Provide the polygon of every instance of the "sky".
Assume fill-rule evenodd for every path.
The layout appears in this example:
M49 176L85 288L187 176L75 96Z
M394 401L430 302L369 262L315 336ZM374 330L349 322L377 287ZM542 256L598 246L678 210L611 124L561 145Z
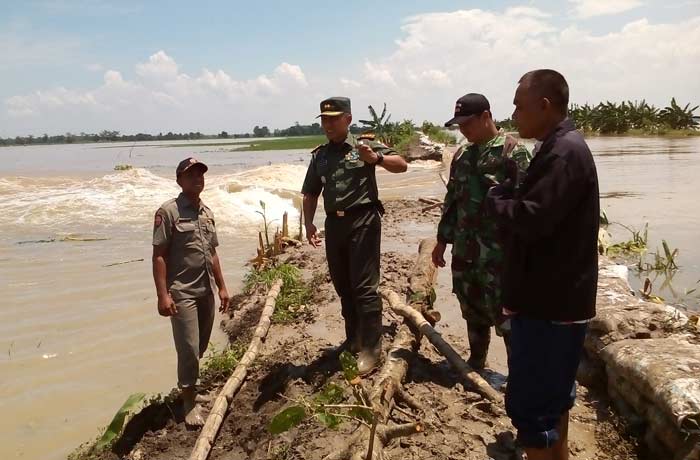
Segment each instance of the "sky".
M554 68L567 78L574 104L643 99L660 107L672 99L700 104L700 0L534 0L481 2L450 0L268 1L0 0L0 136L98 132L105 129L124 132L249 132L257 125L273 129L314 122L322 98L344 95L352 99L355 120L368 117L367 106L381 107L385 102L394 120L445 122L450 117L456 98L470 92L484 93L490 100L495 119L508 118L512 111L512 97L520 75L535 68Z

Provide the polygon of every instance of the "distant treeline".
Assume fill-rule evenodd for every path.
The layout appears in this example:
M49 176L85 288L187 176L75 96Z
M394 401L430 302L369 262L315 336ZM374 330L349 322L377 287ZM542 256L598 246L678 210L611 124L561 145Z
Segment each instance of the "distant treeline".
M77 134L67 133L63 135L56 135L50 136L46 134L42 136L18 136L14 138L0 138L0 145L30 145L53 144L89 143L98 142L122 142L145 141L156 141L191 140L216 138L216 135L205 135L200 132L178 133L167 132L166 134L160 133L156 135L141 133L135 134L122 134L118 131L113 131L105 130L97 134L83 133Z
M171 132L165 133L160 133L156 135L143 133L133 134L122 134L118 131L104 130L99 133L82 133L78 134L68 133L62 135L24 136L18 136L14 138L0 138L0 146L59 144L110 142L168 141L183 140L218 139L239 139L269 137L286 137L320 135L324 134L319 122L308 125L302 125L298 123L286 129L276 129L272 131L266 126L254 126L252 133L241 133L229 134L226 130L216 134L204 134L200 132L176 133ZM363 132L362 128L354 124L349 129L355 134Z
M628 101L617 103L607 101L596 105L572 105L569 110L569 115L579 129L589 133L612 134L638 133L649 134L664 134L670 131L698 131L698 117L693 114L699 106L691 107L689 103L681 107L673 97L669 106L660 109L643 101ZM288 128L271 130L266 126L255 126L251 133L230 134L226 131L207 135L200 132L145 134L122 134L118 131L105 130L95 134L83 133L78 134L68 133L62 135L20 136L13 138L0 139L0 145L28 145L109 142L161 141L238 138L285 137L322 135L323 131L320 124L301 125L298 122ZM380 117L370 109L373 120L362 120L363 126L351 125L350 129L352 133L357 134L369 129L374 130L381 137L387 137L386 141L396 145L401 139L389 139L392 133L402 134L409 125L413 127L413 123L409 120L399 123L391 123L388 116L385 120L386 105ZM498 126L509 131L517 129L511 119L497 121ZM432 135L437 136L438 129L430 124L432 128L423 127L425 131L430 130Z
M699 106L691 107L690 103L681 107L673 97L669 105L661 109L649 104L644 100L640 101L625 101L621 103L606 102L595 105L586 104L580 105L572 104L569 109L569 115L579 129L588 133L611 134L623 134L631 132L636 132L644 134L664 134L670 131L697 130L699 125L698 117L693 114ZM507 130L515 130L515 126L510 118L499 122L500 126Z

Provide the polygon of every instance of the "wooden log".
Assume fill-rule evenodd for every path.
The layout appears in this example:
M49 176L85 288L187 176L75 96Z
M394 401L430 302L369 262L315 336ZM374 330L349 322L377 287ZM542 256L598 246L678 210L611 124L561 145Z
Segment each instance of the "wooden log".
M409 276L409 298L411 303L426 303L432 294L437 275L437 269L432 262L432 252L437 243L434 238L420 240L419 247L418 256Z
M265 255L266 251L266 248L264 243L263 238L262 232L259 232L259 254Z
M442 202L438 202L425 207L420 210L424 213L431 211L434 209L441 207L443 203Z
M208 456L234 395L245 379L249 367L258 355L264 339L268 333L271 323L271 317L274 311L276 300L282 288L283 281L279 279L274 282L267 295L266 301L259 321L250 344L246 352L218 396L197 440L189 460L206 460Z
M326 456L324 460L364 459L381 459L384 447L394 438L384 435L390 428L386 423L389 418L391 402L404 379L408 368L407 357L413 355L417 349L418 341L415 335L405 323L400 326L388 353L383 366L371 392L370 401L375 413L375 422L372 429L360 428L348 441L342 448ZM413 434L421 430L414 430L405 434ZM379 435L375 436L374 431Z
M493 402L502 403L503 401L501 394L494 389L476 372L468 365L454 349L429 323L418 311L404 304L396 293L390 290L383 289L379 292L388 302L393 311L401 315L422 333L438 350L448 361L459 374L469 385L471 389Z
M281 254L283 250L282 239L283 238L282 234L278 229L275 233L273 243L273 256L277 256Z
M401 390L408 368L408 359L416 354L420 340L405 320L398 329L381 370L371 390L369 399L375 415L375 422L371 430L361 426L342 448L328 455L324 460L335 460L348 459L367 460L383 458L384 447L395 437L414 434L423 430L423 425L418 423L396 426L389 425L389 418L394 399ZM415 289L431 291L436 279L436 271L429 256L432 251L431 241L426 239L419 246L419 254L412 272L412 279ZM411 305L420 310L423 306L420 299L426 300L424 295ZM419 406L417 402L410 397L412 404ZM432 268L423 266L428 263Z
M437 268L432 262L432 252L438 242L433 238L428 238L420 241L419 246L419 252L417 259L409 276L409 286L408 301L411 307L415 308L421 312L432 325L436 324L441 318L440 313L433 308L434 288L437 276Z
M285 211L283 214L282 234L283 237L287 238L289 237L288 220L288 213Z

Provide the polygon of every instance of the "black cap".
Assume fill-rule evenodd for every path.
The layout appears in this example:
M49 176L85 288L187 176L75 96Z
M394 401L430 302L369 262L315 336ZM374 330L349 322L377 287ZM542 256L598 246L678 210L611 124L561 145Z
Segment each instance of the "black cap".
M322 101L320 104L320 110L321 114L317 118L321 116L337 116L346 113L351 114L351 103L349 98L345 97L332 97Z
M203 163L192 157L190 157L181 161L178 165L176 171L176 177L179 177L183 173L192 167L197 166L203 169L203 172L206 172L208 169L207 165Z
M463 122L469 117L473 115L479 115L485 111L490 111L490 105L485 96L475 93L470 93L463 96L456 101L454 113L454 117L444 124L446 127Z

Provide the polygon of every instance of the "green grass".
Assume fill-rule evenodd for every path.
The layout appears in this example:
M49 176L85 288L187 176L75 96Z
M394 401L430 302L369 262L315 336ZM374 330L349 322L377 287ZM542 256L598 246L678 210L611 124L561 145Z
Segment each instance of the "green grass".
M312 149L321 144L328 143L327 138L323 135L319 135L317 136L309 136L289 137L285 138L256 141L235 149L235 151L257 151L280 150L305 149Z
M202 369L202 380L206 380L210 381L228 377L233 371L246 351L247 345L237 340L233 343L229 343L227 347L221 350L217 350L215 346L210 345L209 349L209 353L206 357Z
M414 133L409 136L404 137L393 147L401 156L405 156L408 152L411 146L419 142L419 133Z
M310 286L302 280L300 271L295 267L289 264L282 264L280 265L266 268L260 271L254 270L248 273L244 280L244 292L249 294L254 290L256 285L262 285L269 289L274 281L279 277L283 279L283 285L275 306L275 310L272 317L272 322L283 323L291 322L303 316L309 311L302 307L307 307L312 297L312 292Z
M195 142L183 144L176 144L154 145L152 146L175 148L210 147L216 146L223 147L233 147L231 151L264 151L275 150L312 149L319 145L327 142L325 135L317 135L315 136L299 136L271 139L247 141L238 139L234 142L228 141L200 143Z

